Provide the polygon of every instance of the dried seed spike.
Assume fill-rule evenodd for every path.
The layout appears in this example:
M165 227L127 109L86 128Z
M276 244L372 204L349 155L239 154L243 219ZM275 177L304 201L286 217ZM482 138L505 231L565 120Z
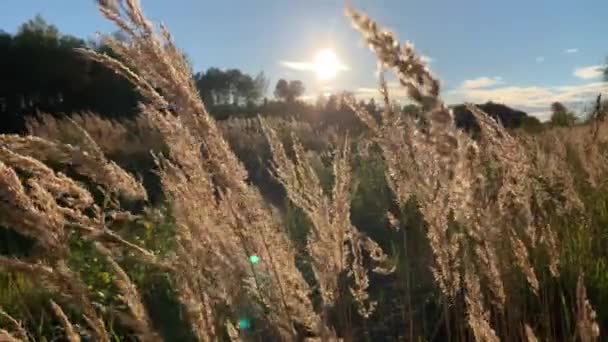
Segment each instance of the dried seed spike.
M52 300L50 300L51 307L53 311L63 326L66 337L69 342L81 342L80 335L76 331L71 323L59 305Z

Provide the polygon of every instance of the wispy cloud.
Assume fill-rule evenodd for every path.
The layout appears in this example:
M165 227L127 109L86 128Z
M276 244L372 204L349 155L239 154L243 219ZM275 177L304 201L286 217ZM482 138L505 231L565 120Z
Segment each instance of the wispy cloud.
M433 63L435 60L435 59L427 55L423 55L419 58L421 58L421 60L427 64Z
M286 68L294 70L305 71L316 71L319 66L313 62L299 61L280 61L279 64ZM349 67L345 65L338 61L331 67L335 67L337 71L345 71L349 70Z
M298 100L308 103L312 104L318 98L314 95L303 95L299 97L298 96Z
M577 48L568 48L570 49L566 49L564 52L568 54L575 54L579 52L579 49Z
M491 88L464 88L460 87L449 92L452 97L462 101L480 102L493 101L500 102L508 105L526 109L533 113L547 109L551 103L559 101L567 105L579 103L593 99L599 93L608 91L608 84L601 82L592 82L587 84L568 86L506 86Z
M522 86L505 84L504 80L498 76L494 77L481 77L463 81L457 88L443 92L443 97L446 102L452 104L467 102L482 103L489 101L497 102L523 110L542 120L547 119L550 115L549 106L554 102L560 102L572 108L591 102L599 93L608 93L608 83L602 82L592 82L575 85L549 86ZM407 92L396 82L387 83L392 99L407 103ZM360 99L374 98L378 101L381 100L378 94L378 89L374 87L359 87L353 93Z
M576 68L573 73L576 77L583 79L592 79L601 77L603 73L603 70L604 66L600 65L594 65L592 66L583 67L579 68Z
M378 87L358 87L353 92L356 98L361 99L366 99L373 98L377 101L383 100L380 95ZM390 95L392 99L402 102L407 99L407 91L397 82L387 82L387 87Z
M545 57L543 56L539 56L535 58L535 60L537 63L541 63L545 61Z
M298 62L284 61L280 61L280 64L285 67L289 69L296 70L308 71L313 70L315 69L315 65L313 63L307 62Z
M465 80L461 85L460 87L463 89L473 89L490 87L502 83L502 78L498 76L492 77L487 77L483 76L485 77L481 77L469 80Z
M378 92L378 88L364 87L358 87L354 92L359 95L364 95L373 96L377 94Z
M537 118L541 121L546 121L550 120L552 113L552 111L548 110L539 110L541 111L536 111L528 112L528 114Z

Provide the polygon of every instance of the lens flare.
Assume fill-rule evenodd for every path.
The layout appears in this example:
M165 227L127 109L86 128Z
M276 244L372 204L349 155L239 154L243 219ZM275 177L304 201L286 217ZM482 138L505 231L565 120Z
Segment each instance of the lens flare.
M241 330L246 330L251 328L251 321L247 318L242 318L238 320L238 325Z
M256 264L260 262L260 257L256 255L252 255L249 257L249 261L253 264Z

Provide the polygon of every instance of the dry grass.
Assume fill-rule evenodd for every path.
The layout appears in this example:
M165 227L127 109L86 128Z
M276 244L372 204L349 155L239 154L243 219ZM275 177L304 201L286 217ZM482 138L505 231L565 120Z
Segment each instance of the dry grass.
M453 115L439 97L439 82L428 70L409 42L401 47L392 34L382 30L364 14L349 10L354 26L361 32L383 66L393 70L411 98L427 110L421 120L400 117L390 112L385 113L380 123L350 101L352 107L374 133L376 141L381 148L388 168L387 179L401 204L405 205L410 198L415 197L428 226L428 238L435 256L435 278L446 296L454 298L464 290L469 326L478 340L495 339L495 333L489 323L489 316L484 304L484 297L489 297L499 313L516 310L504 306L510 291L515 291L520 285L506 283L516 264L526 278L533 293L539 295L540 286L537 273L530 258L532 253L541 248L551 256L552 263L548 265L554 277L558 276L556 234L548 226L542 214L535 213L535 208L543 208L543 202L553 198L538 180L548 176L545 171L534 167L524 145L485 113L472 105L467 105L481 126L481 137L478 141L456 128ZM450 214L461 229L450 229ZM479 276L486 280L487 294L482 291ZM487 167L494 168L498 175L489 178ZM382 86L386 98L386 87Z
M152 151L161 152L165 150L162 137L143 116L139 116L134 119L117 121L106 119L89 112L72 114L69 118L59 118L44 113L35 118L27 118L26 127L29 134L52 141L78 146L82 145L82 138L75 126L82 128L97 144L104 154L111 156L120 155L148 154Z
M373 312L376 303L369 301L367 290L369 282L363 262L363 252L364 248L376 262L385 263L387 258L379 246L352 226L350 219L350 200L349 196L352 191L352 179L348 141L344 142L342 147L334 153L333 167L334 183L331 195L325 192L318 177L301 144L294 138L293 147L296 162L290 160L275 130L263 121L263 125L270 144L274 161L274 169L278 179L286 189L289 199L304 211L314 227L308 237L307 248L312 260L312 265L325 305L335 305L339 293L338 276L346 270L352 278L352 285L350 289L359 306L359 312L366 318ZM378 267L379 272L386 271Z
M0 268L30 275L62 298L62 304L76 309L82 317L68 317L58 304L51 303L69 341L80 340L70 318L85 322L95 341L111 341L106 318L110 311L141 341L161 341L139 291L121 264L124 253L134 255L140 262L162 268L169 276L196 340L247 339L247 335L235 327L241 306L249 306L271 340L299 341L309 334L321 340L336 340L349 334L335 329L325 310L344 301L342 287L348 285L364 323L373 315L376 304L369 294L370 268L385 275L393 270L384 251L351 223L350 195L354 189L349 141L343 139L333 153L333 190L325 191L302 143L292 139L293 156L287 153L275 121L228 123L223 132L204 107L192 80L191 69L163 26L158 34L135 0L98 0L101 13L124 32L128 39L120 41L108 36L105 41L122 61L84 49L82 55L104 65L131 81L146 101L139 104L143 117L128 125L113 123L85 113L68 122L47 117L29 124L30 131L40 137L0 136L0 223L36 241L38 254L22 259L0 256ZM557 279L560 275L558 234L551 227L551 218L540 210L550 205L564 212L580 207L571 181L554 194L552 185L573 179L562 169L549 173L543 168L565 162L567 152L547 153L547 141L561 132L555 130L534 141L519 139L473 105L468 106L481 126L481 136L477 140L455 127L453 115L440 98L440 85L409 42L403 45L364 14L351 9L347 13L384 67L393 71L410 97L426 110L421 118L406 117L390 110L390 95L382 81L380 89L388 105L380 121L356 106L352 98L344 99L368 127L372 141L380 148L387 170L386 178L401 209L414 200L424 219L427 239L434 256L433 275L444 302L442 323L447 336L456 340L496 341L553 337L554 326L529 326L525 302L512 299L525 291L535 303L546 301L542 274ZM143 185L104 155L122 151L117 141L124 142L132 130L140 132L136 150L152 150L175 227L176 248L165 260L111 229L113 219L134 216L120 207L123 200L147 198ZM324 304L319 310L310 299L314 290L297 265L298 254L284 227L282 217L248 180L248 173L225 139L236 131L230 124L264 130L273 158L273 171L293 204L302 209L312 225L306 248ZM67 264L71 238L92 242L96 252L105 258L111 270L122 307L99 308L79 274ZM584 341L597 340L600 332L581 277L576 288L576 334ZM571 146L591 152L583 164L593 185L604 179L605 164L593 144L580 140L586 135L570 130ZM29 339L14 319L11 333L0 329L0 336L6 340ZM67 168L80 176L71 178L58 170ZM547 255L550 262L540 263L537 255ZM74 138L63 132L70 125Z

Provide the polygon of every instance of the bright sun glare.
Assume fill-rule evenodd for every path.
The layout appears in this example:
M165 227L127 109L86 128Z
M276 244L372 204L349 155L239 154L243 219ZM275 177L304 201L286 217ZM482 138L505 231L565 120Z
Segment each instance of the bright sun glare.
M335 53L330 49L325 49L318 51L314 57L314 70L318 78L322 80L327 80L334 79L342 66L337 57Z

